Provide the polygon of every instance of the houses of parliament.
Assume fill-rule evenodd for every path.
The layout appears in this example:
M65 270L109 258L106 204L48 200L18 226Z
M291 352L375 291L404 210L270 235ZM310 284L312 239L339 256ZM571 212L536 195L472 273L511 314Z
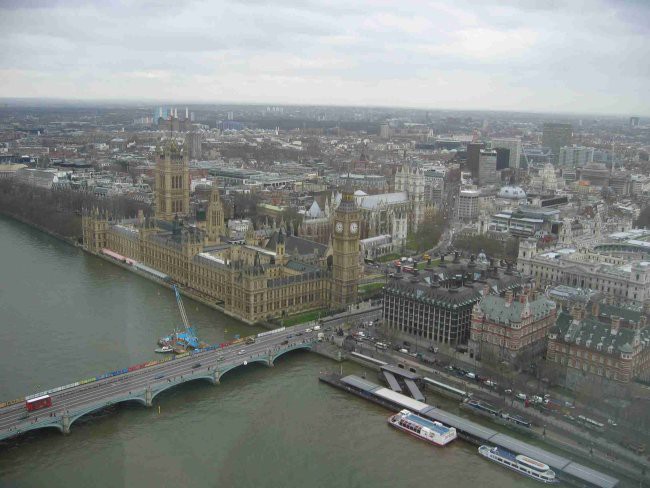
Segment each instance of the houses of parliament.
M190 182L188 157L185 151L172 142L157 152L155 175L155 216L151 219L142 217L118 221L95 209L86 210L82 216L83 246L89 252L123 256L128 263L141 264L168 276L170 280L213 303L228 314L251 323L322 308L341 309L357 301L357 287L361 272L359 257L359 240L360 218L352 190L344 191L341 201L333 216L333 237L328 245L286 234L281 227L265 242L259 242L252 231L247 234L245 243L237 244L221 242L225 231L223 207L216 184L210 191L204 221L197 221L190 216Z

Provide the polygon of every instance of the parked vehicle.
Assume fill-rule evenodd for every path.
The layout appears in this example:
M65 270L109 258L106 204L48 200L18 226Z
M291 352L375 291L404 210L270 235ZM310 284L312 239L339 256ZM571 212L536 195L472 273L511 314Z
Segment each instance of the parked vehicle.
M515 398L522 401L526 401L527 399L527 395L524 393L518 392L520 393L516 393Z

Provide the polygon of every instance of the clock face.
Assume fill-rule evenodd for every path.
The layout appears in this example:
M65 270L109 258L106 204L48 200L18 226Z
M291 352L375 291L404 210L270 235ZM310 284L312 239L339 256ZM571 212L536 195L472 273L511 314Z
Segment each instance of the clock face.
M342 233L343 229L343 223L341 222L336 222L335 227L336 232L338 233Z
M358 230L358 223L354 222L353 221L350 225L350 231L352 234L356 234Z

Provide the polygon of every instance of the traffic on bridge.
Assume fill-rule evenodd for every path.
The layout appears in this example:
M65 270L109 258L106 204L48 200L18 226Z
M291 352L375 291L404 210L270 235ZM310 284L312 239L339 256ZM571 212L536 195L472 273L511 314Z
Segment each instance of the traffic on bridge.
M35 429L55 428L67 434L73 422L85 415L118 403L134 401L149 407L157 394L182 383L202 379L218 385L222 376L230 370L256 362L271 367L279 356L296 349L311 349L323 334L319 326L307 323L288 328L284 327L227 343L196 350L158 361L151 361L100 375L0 404L0 441Z

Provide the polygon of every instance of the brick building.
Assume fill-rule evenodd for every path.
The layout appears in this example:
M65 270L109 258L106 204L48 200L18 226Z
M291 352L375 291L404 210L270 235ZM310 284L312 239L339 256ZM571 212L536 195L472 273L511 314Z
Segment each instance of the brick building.
M531 357L542 355L546 346L546 339L549 329L555 324L556 314L556 304L541 294L537 296L524 292L515 297L512 291L507 291L504 296L488 295L473 307L469 344L470 351L477 357L483 359L490 357L503 361L513 362L526 354Z
M584 379L593 379L625 383L638 379L646 381L650 380L650 329L647 325L647 318L641 311L595 302L588 304L575 304L569 313L565 312L560 313L554 327L550 330L547 354L547 360L566 368L566 385L573 388Z

